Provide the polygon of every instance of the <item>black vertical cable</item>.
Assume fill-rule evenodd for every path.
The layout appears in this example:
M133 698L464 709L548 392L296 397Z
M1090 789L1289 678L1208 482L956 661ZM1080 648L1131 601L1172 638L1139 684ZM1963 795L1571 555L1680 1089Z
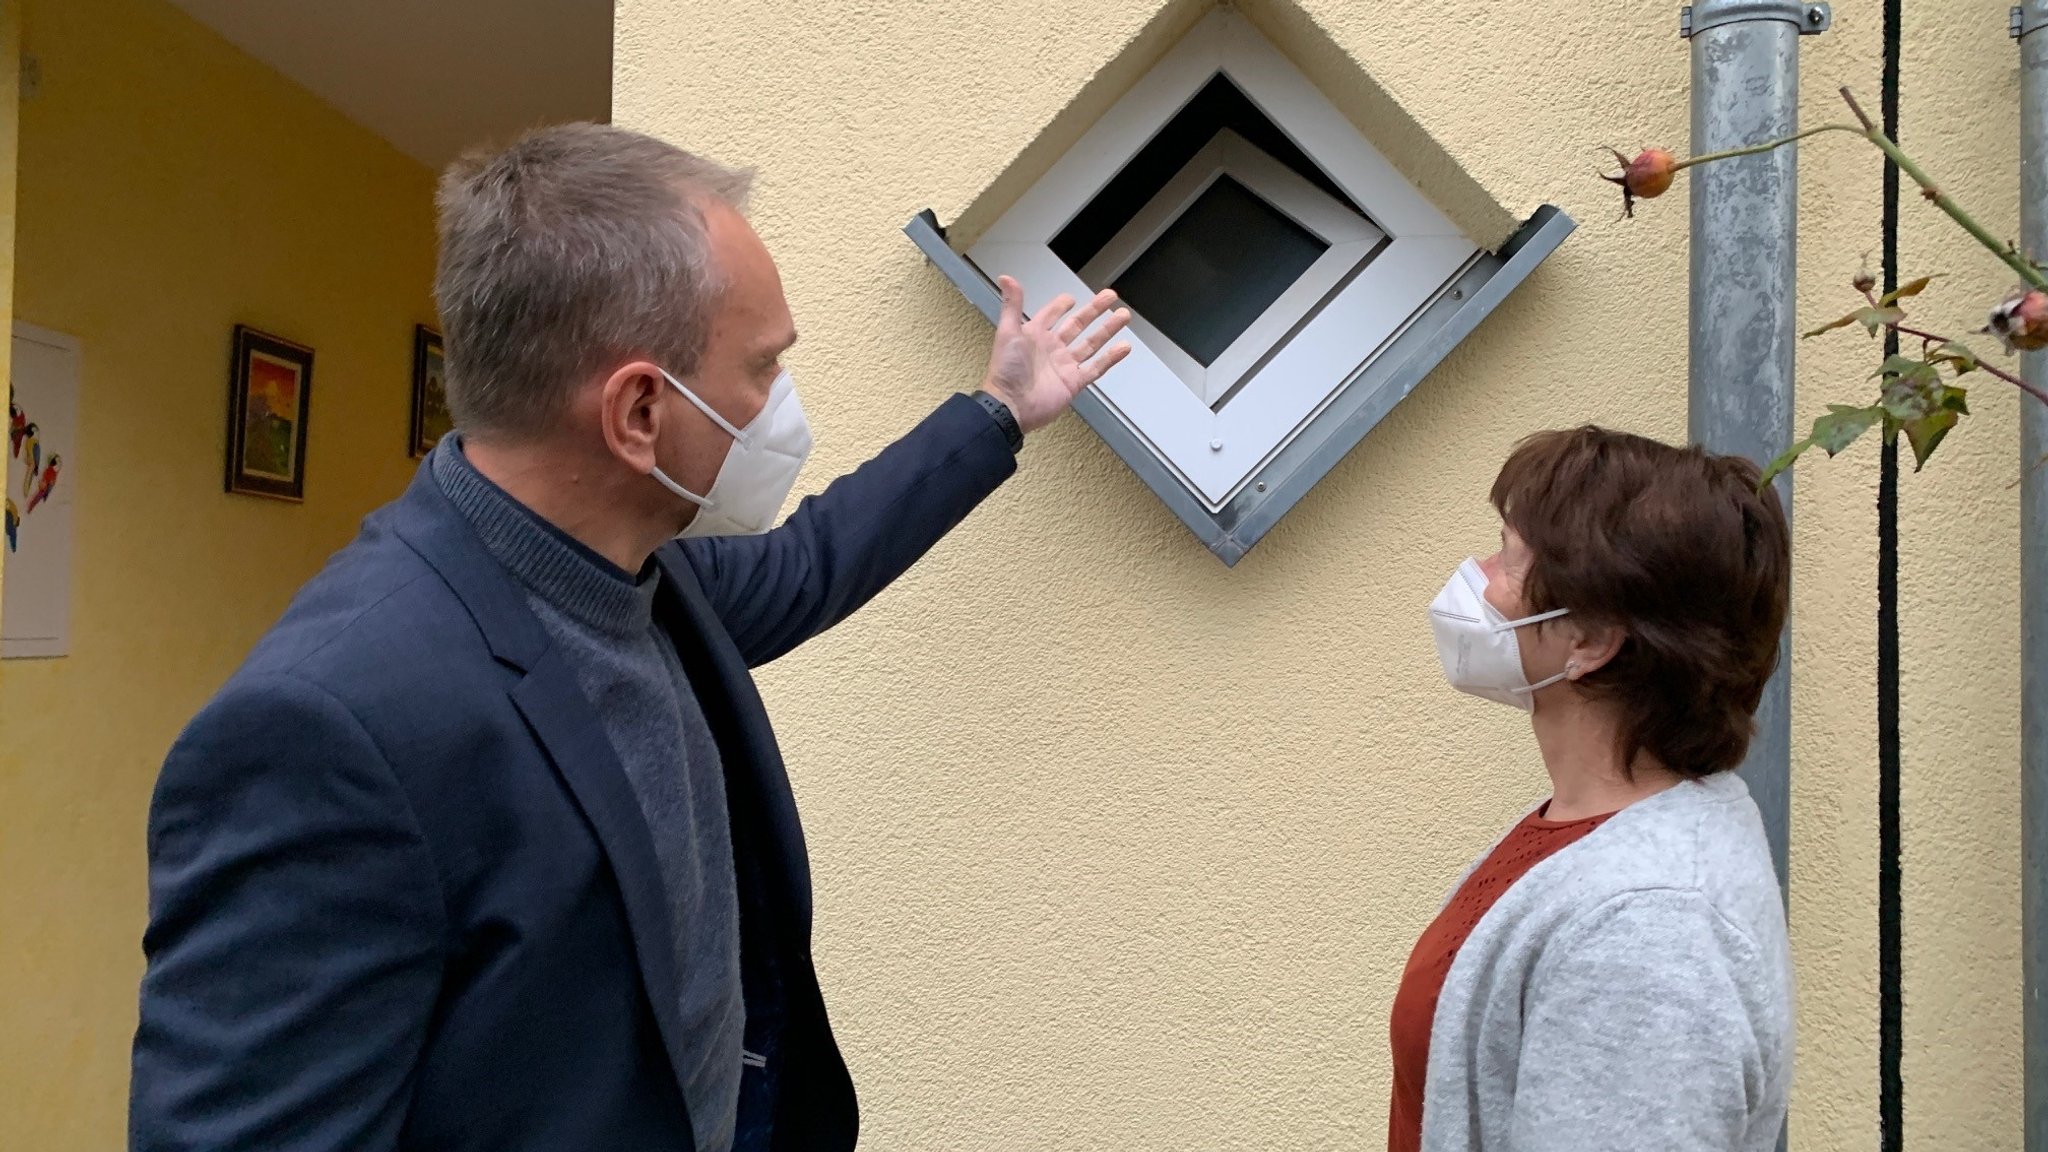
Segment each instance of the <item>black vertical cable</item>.
M1898 450L1895 440L1883 445L1878 503L1878 605L1877 670L1879 875L1878 879L1880 1152L1899 1152L1903 1149L1901 859L1900 784L1900 650L1898 608ZM1884 133L1896 142L1899 138L1901 0L1883 0L1882 120ZM1883 170L1881 287L1886 294L1898 288L1899 170L1887 158ZM1899 353L1898 333L1886 330L1885 351L1888 356Z

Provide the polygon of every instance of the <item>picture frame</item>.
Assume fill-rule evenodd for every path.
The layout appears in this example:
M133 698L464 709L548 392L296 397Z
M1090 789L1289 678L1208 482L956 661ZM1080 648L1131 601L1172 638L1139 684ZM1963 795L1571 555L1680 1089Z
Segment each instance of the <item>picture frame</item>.
M443 342L441 332L426 325L415 325L409 433L409 453L412 459L422 459L453 426L446 398Z
M313 349L241 324L233 329L225 491L293 502L304 502L307 434L314 360Z

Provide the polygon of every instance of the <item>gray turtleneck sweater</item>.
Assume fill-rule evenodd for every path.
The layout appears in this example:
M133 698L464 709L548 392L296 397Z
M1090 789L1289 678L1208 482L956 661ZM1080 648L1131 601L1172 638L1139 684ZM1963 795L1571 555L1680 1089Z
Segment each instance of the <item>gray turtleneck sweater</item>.
M652 608L658 581L651 565L637 580L530 511L475 470L449 435L432 452L435 480L476 531L488 552L518 580L542 626L563 653L600 718L641 805L663 875L675 938L686 1064L681 1073L698 1152L729 1152L733 1144L742 1062L744 1011L741 989L735 869L720 754L669 637L654 623Z

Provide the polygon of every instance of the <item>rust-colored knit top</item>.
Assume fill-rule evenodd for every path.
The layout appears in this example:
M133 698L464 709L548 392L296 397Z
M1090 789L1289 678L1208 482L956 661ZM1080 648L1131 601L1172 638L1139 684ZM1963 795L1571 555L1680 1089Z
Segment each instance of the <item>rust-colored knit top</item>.
M1472 873L1418 940L1404 971L1391 1012L1393 1082L1388 1145L1390 1152L1420 1152L1425 1082L1431 1031L1437 1003L1450 967L1463 943L1496 900L1535 865L1592 832L1612 813L1570 821L1551 821L1543 817L1547 805L1522 820Z

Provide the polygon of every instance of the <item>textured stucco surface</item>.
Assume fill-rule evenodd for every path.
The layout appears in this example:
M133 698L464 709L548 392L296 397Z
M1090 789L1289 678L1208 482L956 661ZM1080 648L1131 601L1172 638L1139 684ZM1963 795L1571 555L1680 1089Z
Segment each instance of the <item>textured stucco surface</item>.
M866 1146L888 1149L1335 1148L1384 1139L1386 1009L1407 950L1458 869L1544 785L1520 715L1458 697L1441 685L1422 611L1453 563L1494 537L1485 488L1513 440L1534 429L1590 419L1676 440L1685 436L1685 207L1683 186L1624 225L1598 146L1684 145L1688 59L1672 7L1599 0L1507 9L1473 0L1274 0L1253 19L1340 47L1382 97L1435 141L1428 156L1361 125L1410 172L1456 172L1475 217L1556 202L1582 223L1577 235L1233 571L1210 557L1081 424L1069 419L1032 442L1019 478L869 611L763 674L810 834L817 883L819 968L864 1101ZM621 0L614 115L692 148L762 169L754 219L781 263L804 341L792 358L820 439L807 488L855 464L980 372L988 330L900 234L904 220L929 206L946 222L995 200L1033 142L1077 134L1118 89L1201 5L1090 1L1060 8L933 1ZM1911 1116L1920 1137L1970 1132L1952 1147L2016 1147L2018 1039L2013 830L2015 529L2010 398L1984 397L1935 470L1906 481ZM1798 475L1792 915L1801 984L1801 1047L1792 1136L1799 1149L1863 1149L1875 1144L1875 449L1867 445ZM1973 201L2011 218L2012 132L1982 114L2013 100L2002 7L1915 4L1906 123L1942 124ZM1877 245L1878 164L1846 138L1809 147L1802 161L1801 316L1839 313L1845 280ZM1835 30L1804 43L1805 121L1836 118L1843 82L1876 97L1880 32L1875 5L1837 5ZM1801 346L1801 421L1857 390L1874 362L1869 344L1845 337ZM1905 249L1916 267L1972 262L1913 204ZM1941 297L1967 318L1999 279L1957 277ZM1343 83L1341 67L1308 61L1319 83Z
M2021 1142L2021 984L2019 936L2018 708L2019 524L2017 491L2019 394L2004 382L1978 377L1969 392L1973 415L1924 472L1901 481L1902 776L1907 1140L1923 1147L2018 1148ZM2018 46L2006 35L2006 5L1981 2L1953 7L1908 3L1903 38L1901 140L1947 190L1999 235L2018 234ZM1900 200L1901 277L1944 272L1914 316L1935 331L1953 334L1974 329L2015 278L1907 185ZM1974 337L1982 351L1994 346L1989 337Z

